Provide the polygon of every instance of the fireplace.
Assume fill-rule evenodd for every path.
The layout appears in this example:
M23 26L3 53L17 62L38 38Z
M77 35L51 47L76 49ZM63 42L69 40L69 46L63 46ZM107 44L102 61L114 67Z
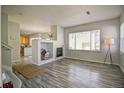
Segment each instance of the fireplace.
M56 50L56 57L60 57L63 56L63 48L62 47L58 47Z
M45 49L42 48L41 51L41 60L46 60L50 58L50 52Z
M51 59L49 58L53 58L53 43L47 42L41 42L41 48L40 53L41 61Z

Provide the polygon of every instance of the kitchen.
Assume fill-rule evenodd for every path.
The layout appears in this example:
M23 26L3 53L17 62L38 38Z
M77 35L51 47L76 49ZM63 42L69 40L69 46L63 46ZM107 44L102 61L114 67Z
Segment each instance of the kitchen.
M32 48L30 44L30 37L27 35L20 35L20 53L21 57L30 56L32 56Z

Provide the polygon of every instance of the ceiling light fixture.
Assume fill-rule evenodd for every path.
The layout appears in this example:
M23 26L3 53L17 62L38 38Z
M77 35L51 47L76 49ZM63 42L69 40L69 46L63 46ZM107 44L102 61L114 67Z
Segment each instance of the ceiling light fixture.
M90 11L86 11L86 14L89 15L90 15Z

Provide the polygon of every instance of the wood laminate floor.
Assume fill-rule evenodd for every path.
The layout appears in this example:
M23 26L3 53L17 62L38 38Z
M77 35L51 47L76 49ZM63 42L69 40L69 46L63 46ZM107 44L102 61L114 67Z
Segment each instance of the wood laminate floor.
M118 66L112 65L103 64L91 62L82 61L78 60L74 60L65 58L51 63L50 63L40 66L40 67L44 69L45 73L44 75L38 76L30 80L26 79L21 75L17 73L16 73L19 78L21 79L22 83L22 88L42 88L40 87L47 88L61 88L59 87L68 88L121 88L119 87L123 88L124 86L124 75ZM23 63L31 61L32 60L28 60L28 57L27 59L23 59Z

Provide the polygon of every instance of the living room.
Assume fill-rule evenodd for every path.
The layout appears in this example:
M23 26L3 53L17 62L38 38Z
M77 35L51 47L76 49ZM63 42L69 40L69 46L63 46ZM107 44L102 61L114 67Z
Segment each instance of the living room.
M121 5L99 5L101 6L95 5L51 5L28 5L1 5L1 28L2 56L2 84L1 82L2 87L7 87L6 85L8 83L14 87L23 88L84 88L124 88L124 26L124 7Z

